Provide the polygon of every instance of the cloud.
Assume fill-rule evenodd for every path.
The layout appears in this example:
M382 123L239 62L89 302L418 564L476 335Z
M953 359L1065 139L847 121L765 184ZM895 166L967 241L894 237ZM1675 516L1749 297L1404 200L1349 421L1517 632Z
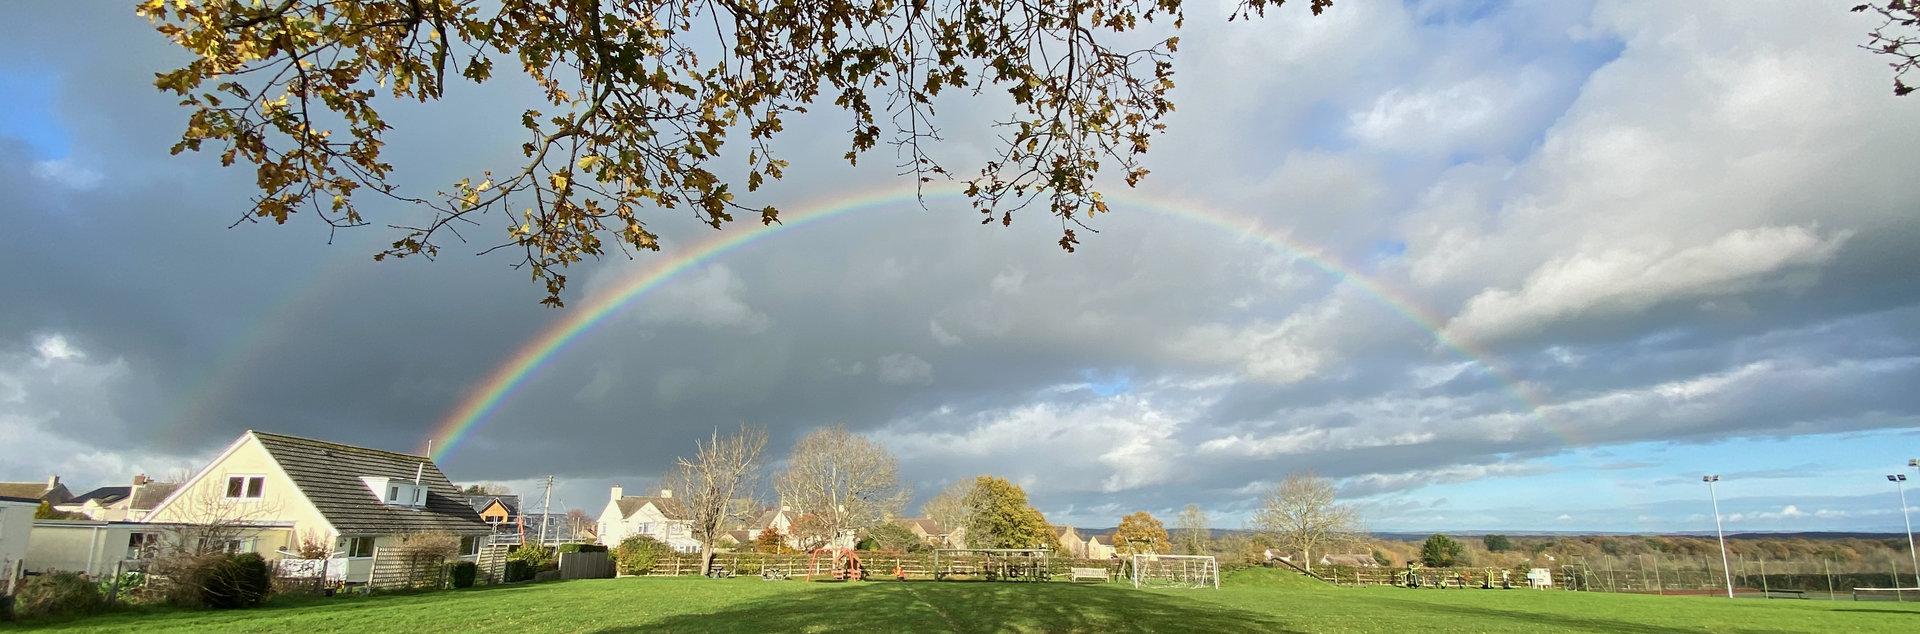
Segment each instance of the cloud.
M915 355L906 353L894 353L879 358L877 365L877 377L881 383L892 385L912 385L923 386L933 384L933 368L931 364Z
M1495 341L1549 329L1558 322L1575 318L1613 317L1636 314L1663 303L1739 295L1762 288L1809 285L1814 279L1788 277L1789 273L1827 263L1849 234L1845 232L1822 234L1812 227L1782 226L1734 231L1706 244L1664 253L1655 245L1643 249L1617 248L1595 253L1584 253L1548 262L1531 274L1519 290L1490 289L1472 297L1460 315L1450 320L1445 329L1450 336L1479 341Z
M67 158L44 160L34 163L31 174L36 177L63 187L84 190L96 188L104 180L106 175L69 157Z
M691 277L673 280L649 295L641 306L642 322L665 324L680 323L711 327L742 329L750 333L764 332L770 323L769 316L752 308L742 299L744 292L743 281L725 264L710 264Z

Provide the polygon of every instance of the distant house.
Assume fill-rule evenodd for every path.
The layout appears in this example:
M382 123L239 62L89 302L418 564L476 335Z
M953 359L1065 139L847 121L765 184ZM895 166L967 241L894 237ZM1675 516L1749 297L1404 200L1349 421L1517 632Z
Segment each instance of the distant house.
M1369 554L1328 554L1321 557L1318 561L1318 565L1360 568L1376 568L1380 567L1377 561Z
M1092 559L1106 559L1114 557L1117 553L1112 542L1112 537L1110 533L1099 533L1086 535L1084 557Z
M57 475L50 475L46 481L22 482L0 482L0 497L33 499L37 502L44 501L54 505L63 504L73 497L67 487L62 483Z
M518 495L504 494L506 495L477 495L468 497L469 504L484 522L494 526L509 525L516 527L521 525L520 499Z
M597 520L597 538L602 545L614 546L634 535L645 535L660 541L681 552L698 552L701 544L693 535L691 522L682 505L672 498L672 489L662 489L657 496L624 496L622 486L616 485L611 488L610 500Z
M798 547L792 528L793 522L797 517L789 506L782 506L768 509L760 513L743 528L747 533L747 541L757 540L762 533L770 529L776 530L780 534L788 547Z
M0 596L12 596L14 592L12 574L17 563L24 560L28 551L34 521L33 517L40 501L36 498L14 497L0 497Z
M1068 556L1076 558L1085 558L1087 554L1087 542L1073 526L1049 526L1058 540L1063 551L1059 556Z
M959 548L964 547L964 528L949 529L939 522L929 518L905 518L893 520L906 528L922 541L935 548Z
M402 535L415 532L447 532L461 537L461 553L471 557L492 531L429 457L271 433L247 431L154 508L145 519L148 524L198 526L222 522L237 523L253 529L247 535L224 546L231 551L252 551L273 559L300 548L302 542L316 543L330 550L332 557L346 558L347 582L366 581L376 549L396 546Z
M178 487L178 483L153 482L144 474L135 475L130 486L120 487L101 487L71 498L63 503L55 505L57 510L80 514L92 520L103 521L143 520L150 511Z

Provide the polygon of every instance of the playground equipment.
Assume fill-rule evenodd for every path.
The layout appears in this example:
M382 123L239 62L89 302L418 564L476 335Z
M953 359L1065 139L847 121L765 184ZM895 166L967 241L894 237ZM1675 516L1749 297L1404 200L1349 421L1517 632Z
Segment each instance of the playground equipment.
M1130 562L1132 583L1135 588L1151 587L1219 588L1219 571L1216 558L1212 556L1196 555L1133 554Z
M935 580L945 580L951 577L977 577L989 581L1045 581L1051 579L1051 572L1047 564L1048 549L939 549L934 551L933 566Z
M811 552L809 571L805 578L811 581L815 575L821 575L835 581L864 580L866 576L857 552L851 548L820 548ZM823 554L827 557L829 568L823 573L820 566Z

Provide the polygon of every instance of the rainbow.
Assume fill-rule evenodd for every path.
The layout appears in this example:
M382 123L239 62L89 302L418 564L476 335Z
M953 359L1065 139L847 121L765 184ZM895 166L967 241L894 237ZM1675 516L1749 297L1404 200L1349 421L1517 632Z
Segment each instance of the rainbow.
M685 271L777 233L862 210L888 206L918 205L919 190L911 184L814 202L782 214L782 223L742 231L728 230L711 239L683 249L671 259L634 274L588 296L562 318L547 326L484 377L435 428L427 440L433 459L444 459L507 398L572 342L610 316ZM1424 308L1409 296L1343 263L1337 257L1249 220L1221 214L1203 205L1125 195L1112 198L1117 207L1139 208L1208 225L1284 251L1351 286L1432 334L1437 344L1481 366L1503 382L1529 411L1538 411L1543 403L1488 354L1444 333L1444 318Z

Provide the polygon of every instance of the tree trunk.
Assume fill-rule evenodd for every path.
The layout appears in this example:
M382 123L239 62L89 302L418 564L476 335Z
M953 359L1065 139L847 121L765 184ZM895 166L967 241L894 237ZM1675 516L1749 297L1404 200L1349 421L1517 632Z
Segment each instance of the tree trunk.
M699 574L704 577L711 573L711 563L714 556L711 540L702 540L702 547L701 568Z

